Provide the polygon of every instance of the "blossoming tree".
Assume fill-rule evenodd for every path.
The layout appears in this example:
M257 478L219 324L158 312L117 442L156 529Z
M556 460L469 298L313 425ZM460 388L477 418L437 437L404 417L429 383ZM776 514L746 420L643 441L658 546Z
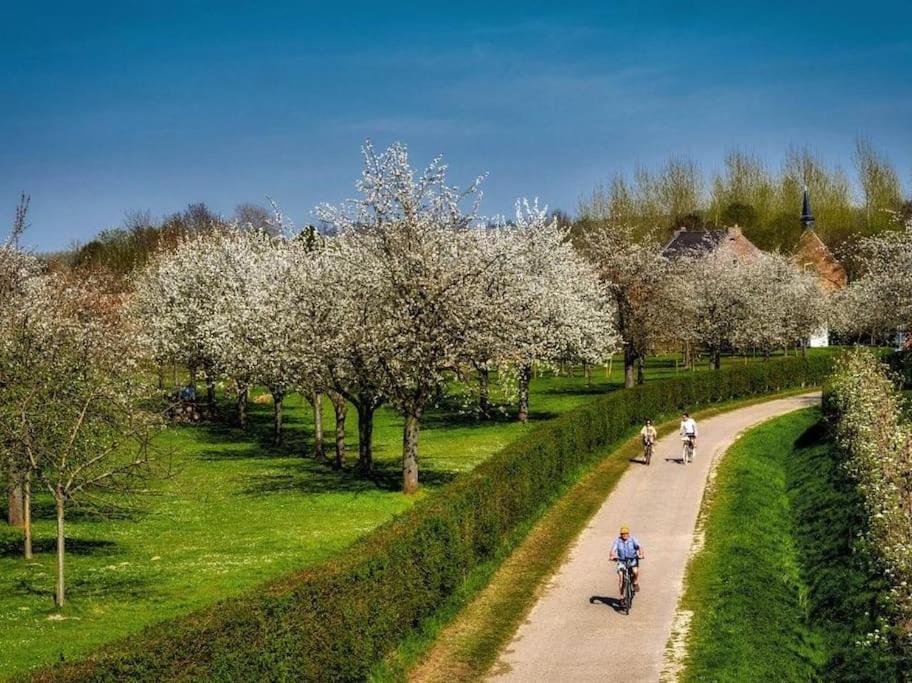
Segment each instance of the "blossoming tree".
M107 294L103 284L95 280L80 281L47 275L31 285L17 312L16 334L0 347L0 384L5 392L0 409L0 440L25 457L29 469L54 501L57 524L55 603L60 607L65 601L65 513L74 504L100 495L102 504L111 505L114 497L129 495L142 488L143 477L150 465L148 443L158 419L143 408L152 395L143 382L135 351L133 328L122 315L119 297Z

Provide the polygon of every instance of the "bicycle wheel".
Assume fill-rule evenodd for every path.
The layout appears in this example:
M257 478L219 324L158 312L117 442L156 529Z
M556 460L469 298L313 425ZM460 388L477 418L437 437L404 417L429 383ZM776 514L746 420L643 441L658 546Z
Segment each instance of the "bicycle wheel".
M625 613L629 616L635 592L633 586L632 578L628 570L625 582Z
M646 447L645 458L647 467L650 464L653 450L653 445L649 443Z

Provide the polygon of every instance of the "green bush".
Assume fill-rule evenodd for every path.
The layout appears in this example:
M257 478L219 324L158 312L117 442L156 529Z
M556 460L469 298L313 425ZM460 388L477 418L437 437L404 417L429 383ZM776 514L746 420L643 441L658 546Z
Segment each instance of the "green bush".
M904 388L912 388L912 351L898 351L884 355L884 361L888 364L892 371L898 375L902 380Z
M831 367L829 356L814 356L808 359L790 358L681 376L603 395L580 409L555 419L507 447L472 471L361 539L351 549L332 560L265 585L256 590L178 619L163 623L105 647L86 659L37 672L35 680L300 680L345 681L363 680L370 668L437 609L477 564L489 559L514 528L532 518L609 445L619 442L647 417L656 419L703 405L791 388L821 384Z

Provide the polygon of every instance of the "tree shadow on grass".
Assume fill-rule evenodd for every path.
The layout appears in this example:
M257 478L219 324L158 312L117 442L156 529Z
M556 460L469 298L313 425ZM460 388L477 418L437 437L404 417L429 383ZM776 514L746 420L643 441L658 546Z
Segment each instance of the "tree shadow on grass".
M66 580L66 594L71 603L75 600L91 598L103 598L106 602L137 598L148 599L155 591L151 577L134 573L119 573L113 572L69 575ZM38 582L28 579L21 579L14 590L20 594L43 597L53 601L55 591L53 578L47 577Z
M248 495L263 495L272 493L291 492L305 494L334 493L338 492L355 493L378 491L397 492L401 490L402 480L401 466L398 462L388 461L375 461L373 472L368 475L362 474L351 468L336 470L327 465L306 459L299 459L285 464L284 471L252 476L248 480L248 485L243 492ZM428 468L420 471L420 481L422 486L436 488L451 482L457 476L456 472Z
M103 540L66 538L66 554L86 556L114 555L119 553L116 542ZM5 538L0 540L0 557L22 557L23 543L21 538ZM44 553L51 554L56 553L56 538L33 538L33 551L36 555Z
M148 511L135 502L128 507L119 505L107 507L99 503L93 506L86 505L66 509L66 523L96 522L104 520L137 521L148 515ZM33 520L56 520L56 509L52 499L43 496L32 499L31 510Z
M421 428L438 430L471 428L475 427L480 428L495 425L511 424L519 422L515 412L504 413L496 410L491 416L482 418L475 414L452 411L435 411L422 418ZM539 411L528 414L531 422L545 421L557 417L558 413Z
M581 395L594 396L603 395L623 388L623 383L596 384L591 387L581 386L561 386L551 387L539 393L546 395Z
M271 404L268 411L256 410L251 409L248 415L246 428L241 428L230 420L206 422L201 422L195 425L190 425L183 428L199 430L205 435L207 442L235 443L248 442L252 445L257 445L264 448L272 448L273 436L273 415ZM303 426L304 421L302 417L292 414L286 414L283 418L283 429L285 441L290 444L305 443L307 439L313 437L313 428Z

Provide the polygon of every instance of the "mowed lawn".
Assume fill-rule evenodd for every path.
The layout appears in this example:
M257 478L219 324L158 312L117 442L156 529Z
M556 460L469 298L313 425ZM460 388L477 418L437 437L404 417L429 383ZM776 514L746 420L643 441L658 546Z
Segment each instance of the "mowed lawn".
M411 497L400 494L401 419L388 407L376 414L375 441L376 476L369 480L316 463L310 458L313 426L310 407L293 395L286 407L287 445L278 449L270 447L272 404L251 402L251 427L248 431L203 425L173 427L160 435L157 446L171 462L172 477L156 484L155 493L140 500L137 511L119 518L99 519L74 511L69 514L67 533L67 604L61 612L53 608L54 532L53 509L42 496L35 502L35 559L27 564L22 558L19 531L0 525L0 676L10 676L62 658L73 658L104 642L244 590L283 573L323 560L486 458L535 426L622 384L621 369L616 363L609 378L603 368L594 369L591 389L582 376L534 378L532 383L531 422L523 426L508 415L484 423L464 413L457 402L428 412L420 438L422 491ZM677 374L673 357L650 360L648 381ZM354 409L349 412L347 441L350 461L357 456L357 423ZM334 423L329 402L324 408L327 453L332 451Z

